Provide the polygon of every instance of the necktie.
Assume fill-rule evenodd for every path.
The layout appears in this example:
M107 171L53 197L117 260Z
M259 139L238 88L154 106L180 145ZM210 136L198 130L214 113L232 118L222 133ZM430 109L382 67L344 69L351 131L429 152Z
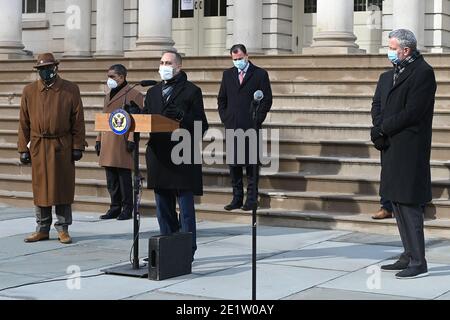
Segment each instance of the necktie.
M245 73L242 69L239 74L239 81L241 85L242 85L242 84L244 80L244 75Z

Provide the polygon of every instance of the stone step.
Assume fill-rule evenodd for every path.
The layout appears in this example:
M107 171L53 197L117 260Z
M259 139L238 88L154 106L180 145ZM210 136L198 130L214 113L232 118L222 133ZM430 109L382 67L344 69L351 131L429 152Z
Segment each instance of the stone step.
M280 190L260 189L259 209L309 210L314 211L349 213L356 214L360 213L371 214L379 210L380 205L378 196L368 195L316 192L309 192ZM196 204L200 204L204 205L213 204L223 206L229 203L232 197L232 193L231 188L211 187L204 187L204 197L196 197ZM90 179L77 179L76 190L76 195L83 197L89 196L101 198L108 198L109 194L107 190L105 180L99 180L94 182ZM435 199L427 206L426 213L427 217L445 219L450 218L450 201L447 199ZM20 190L8 189L11 192L32 192L30 175L26 175L18 177L9 175L0 174L1 177L7 181L11 181L12 186L17 186L22 185L24 188ZM154 191L143 188L142 200L154 201Z
M352 177L368 176L373 177L379 177L381 170L379 160L373 159L346 158L326 157L300 156L282 156L264 160L271 162L266 162L262 169L263 174L269 177L269 174L290 172L300 173L304 175L330 175ZM77 163L76 177L84 179L100 179L104 178L104 172L97 162L88 162L84 158L83 161ZM0 158L0 173L7 174L31 174L31 168L28 166L21 166L16 153L16 157L8 159ZM450 179L450 161L433 161L431 163L431 177L435 180L446 180ZM227 171L228 167L224 157L215 159L219 162L207 161L211 158L204 156L204 167L208 169L219 169ZM146 163L142 154L141 159L141 172L145 177L147 170Z
M364 95L373 95L376 88L376 81L366 81L362 80L354 81L346 81L342 80L337 82L329 81L293 80L272 80L271 83L272 92L275 94L301 94L328 95L341 94ZM79 87L81 92L101 92L105 93L109 91L106 85L106 79L98 80L85 80L75 81ZM21 92L25 86L31 82L27 81L0 80L0 92L4 93L15 92ZM202 89L202 92L218 93L220 88L220 79L218 80L199 80L193 82ZM450 88L450 81L439 81L437 89L437 95L448 93ZM142 92L146 92L146 89L139 86L135 87ZM135 80L130 78L130 83L134 84Z
M332 67L338 65L342 67L361 67L365 66L378 67L389 67L391 66L385 54L345 55L308 55L286 54L284 55L272 55L250 56L251 60L256 64L277 67ZM86 68L107 68L113 64L120 63L124 64L128 68L144 68L149 65L158 65L160 57L132 58L121 57L120 59L112 58L94 57L96 58L61 58L61 67L71 68L75 68L80 65ZM210 56L204 57L200 56L183 58L183 66L187 68L228 67L232 65L229 55L224 55L220 56ZM27 60L12 60L2 61L2 69L14 70L20 68L29 68L31 71L36 60L32 58ZM449 66L450 55L445 53L435 54L424 53L424 57L432 66Z
M338 141L314 140L280 139L278 147L280 155L298 156L302 155L311 156L349 158L374 159L378 160L380 156L379 151L374 148L371 142L360 140L342 140ZM0 130L0 153L3 158L17 158L17 130ZM450 152L450 144L442 143L433 143L432 147L431 158L433 160L448 161ZM98 159L94 150L96 135L95 133L87 133L87 141L90 146L84 156L87 162L96 162ZM145 163L145 146L148 140L148 136L143 134L141 144L141 163ZM272 151L272 142L264 140L268 147L267 151L270 155ZM204 139L203 148L210 146L213 143L208 139ZM222 150L226 150L224 142L217 141L213 144L222 146Z
M257 211L257 221L258 225L263 225L285 227L296 227L311 228L334 229L364 232L368 230L373 233L390 234L397 234L398 230L394 219L376 220L371 219L369 214L357 214L333 212L319 212L311 210L302 211L296 210L262 209ZM226 222L242 223L251 224L251 213L238 210L231 212L224 211L221 205L207 204L209 205L196 204L196 216L198 220L206 220ZM84 196L76 196L73 206L73 210L81 211L105 213L109 206L109 198L104 198ZM449 238L450 220L444 218L441 219L425 218L424 229L426 237L437 237L447 239ZM0 201L4 203L19 206L29 207L32 203L32 192L14 192L0 190ZM155 216L155 203L144 199L141 204L140 209L140 214Z
M350 93L346 94L321 95L307 94L274 94L273 107L278 108L312 108L310 107L328 109L331 107L336 108L359 109L365 108L370 109L372 102L373 94L367 95L353 95ZM101 92L82 92L82 96L83 104L88 105L103 105L105 95L102 90ZM22 92L17 91L5 93L0 92L0 105L11 104L15 105L20 104L20 101ZM450 95L437 95L436 98L435 108L441 110L450 110ZM217 106L217 92L212 93L204 92L203 94L205 106Z
M288 107L281 108L277 107L273 107L267 116L265 122L282 122L287 120L291 123L332 123L371 124L371 117L370 108L362 109L334 108L311 108ZM435 109L434 114L433 125L438 126L450 125L450 110L441 110ZM6 117L18 117L20 106L16 104L0 104L0 114ZM94 119L97 113L101 113L103 109L103 105L84 105L84 113L86 119ZM220 121L217 104L205 106L206 115L208 120L218 122Z
M374 148L370 142L354 140L355 141L319 141L297 140L279 140L279 153L282 155L302 155L332 157L344 157L368 159L379 159L380 153ZM2 157L7 159L12 158L16 159L17 153L17 133L13 130L0 130L0 146L1 153ZM432 144L431 160L448 160L448 156L450 151L450 144ZM95 134L88 134L87 139L90 147L87 148L83 159L89 162L96 162L98 159L94 151L95 139ZM141 163L145 163L144 162L145 144L147 140L144 136L143 138L140 151L141 157ZM213 142L204 140L204 148ZM225 150L225 146L222 141L222 150ZM265 141L269 144L269 153L270 151L270 142Z
M370 125L351 124L340 124L336 123L330 124L310 124L298 123L294 124L288 123L268 123L263 125L263 128L268 130L268 136L272 135L271 130L279 130L279 137L282 139L292 139L310 137L321 140L334 140L338 139L347 140L353 139L364 140L369 140L370 132ZM450 139L450 126L433 126L433 132L432 141L436 143L447 143ZM0 119L0 128L7 130L17 130L19 117L4 117ZM210 121L209 123L210 129L215 129L222 132L222 139L225 135L222 123ZM94 132L94 120L90 119L86 119L86 132ZM208 131L207 136L209 137L212 131Z
M371 117L370 110L366 109L349 109L337 108L333 109L315 108L281 108L273 107L267 116L265 123L280 123L289 119L289 123L312 123L310 124L343 123L369 125L371 124ZM433 126L448 126L450 123L450 110L435 110L433 122ZM18 118L20 105L10 105L4 104L0 106L0 113L5 117ZM220 122L220 118L216 106L206 106L205 109L207 120L215 122ZM96 114L102 112L103 106L95 106L85 105L84 110L86 119L94 119Z
M377 195L379 188L379 176L348 176L332 174L307 174L300 172L283 172L272 174L267 174L263 169L260 179L260 188L267 189L298 191L349 193L372 195ZM203 181L205 186L231 186L231 181L228 169L216 168L205 166L203 170ZM76 178L81 179L91 179L91 181L100 181L105 179L104 171L95 163L77 162ZM438 178L432 180L433 194L433 198L448 199L450 195L450 180ZM1 166L6 174L27 175L31 175L31 166L23 166L13 160L1 160L5 164ZM141 174L146 178L146 168L144 164L141 165ZM7 189L8 184L2 188Z

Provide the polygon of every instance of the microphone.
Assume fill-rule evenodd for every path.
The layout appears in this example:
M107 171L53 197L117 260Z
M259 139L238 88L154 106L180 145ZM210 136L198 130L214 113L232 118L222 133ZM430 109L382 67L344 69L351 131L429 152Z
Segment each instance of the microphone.
M260 90L258 90L254 92L254 101L255 103L259 103L264 97L264 95L262 91Z
M158 82L154 80L143 80L139 82L140 86L145 87L156 85Z

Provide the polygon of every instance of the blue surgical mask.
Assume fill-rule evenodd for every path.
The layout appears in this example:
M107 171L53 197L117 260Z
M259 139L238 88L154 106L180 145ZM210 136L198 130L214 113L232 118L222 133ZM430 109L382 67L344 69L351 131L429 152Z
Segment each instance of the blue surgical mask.
M400 60L398 57L397 51L395 50L388 50L388 58L393 64L397 64L401 61Z
M242 70L244 70L247 65L247 63L246 59L241 59L239 60L233 60L234 65L237 69Z
M161 65L159 69L159 73L161 77L162 80L166 81L171 80L174 76L174 71L173 67L169 66L165 66Z

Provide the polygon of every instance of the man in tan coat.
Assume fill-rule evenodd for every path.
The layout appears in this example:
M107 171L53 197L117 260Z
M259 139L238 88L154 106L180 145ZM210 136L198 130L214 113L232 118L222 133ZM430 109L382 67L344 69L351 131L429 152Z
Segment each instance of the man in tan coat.
M105 168L108 190L111 200L110 208L107 213L101 216L100 219L108 219L127 220L132 218L133 206L132 172L133 166L133 152L135 148L134 138L133 134L128 133L122 136L117 135L112 132L103 132L98 135L96 143L96 150L99 157L99 165ZM111 113L120 108L124 108L125 104L132 105L137 108L142 108L143 104L143 95L137 90L131 88L126 81L127 73L127 69L122 64L117 64L110 67L107 74L108 78L107 84L111 91L106 96L103 111L105 113Z
M59 63L51 53L40 54L35 67L39 73L41 79L26 86L23 91L20 109L20 120L18 134L18 150L20 154L20 161L24 164L32 164L32 186L36 215L37 231L26 238L24 242L35 242L49 239L49 233L52 222L52 206L56 207L57 222L55 224L60 242L66 244L73 242L67 230L72 221L71 205L74 201L75 181L75 162L80 160L85 147L85 128L83 108L78 85L62 79L57 74Z

